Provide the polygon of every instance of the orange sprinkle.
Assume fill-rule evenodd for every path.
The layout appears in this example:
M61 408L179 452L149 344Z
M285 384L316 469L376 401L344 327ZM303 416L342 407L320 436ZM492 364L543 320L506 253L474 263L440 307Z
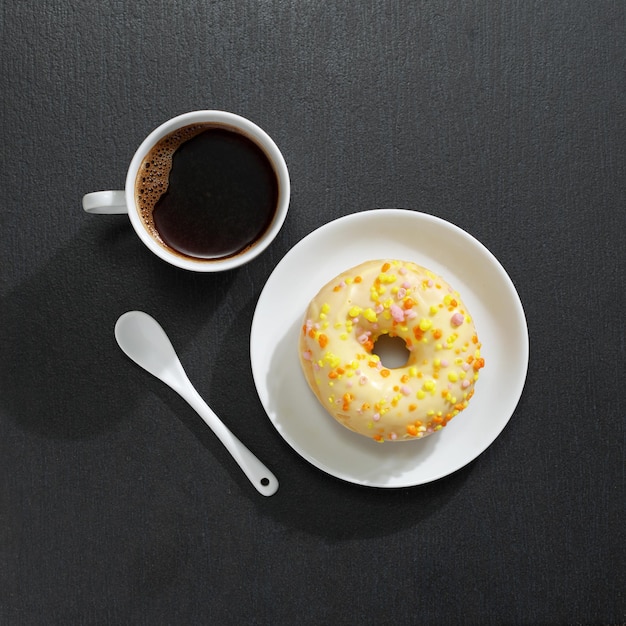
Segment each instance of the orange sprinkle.
M460 411L464 410L465 406L461 403L457 403L454 408L459 411Z
M384 440L382 436L383 435L378 434L376 435L374 435L373 439L378 442L383 442Z
M475 345L476 344L478 343L478 338L476 334L475 333L472 337L472 341Z
M335 292L337 292L341 290L341 286L339 285L338 285L333 288L334 293Z
M338 377L338 373L334 370L332 370L328 373L328 377L332 379L336 379Z
M415 301L414 300L410 298L406 298L403 305L404 309L410 309L415 305Z
M310 329L308 334L309 336L310 337L314 339L316 335L316 331L314 329Z
M410 404L408 408L409 411L411 412L416 410L417 409L417 405L415 404Z
M359 275L354 278L354 282L357 283L361 283L362 281L362 277Z
M416 426L412 424L408 424L406 428L407 432L412 436L416 436L418 432L417 428Z
M362 404L361 409L363 411L365 411L370 408L370 404L366 402Z
M418 327L420 326L415 326L413 330L413 332L416 340L417 339L420 342L423 337L423 331Z
M383 272L387 272L390 268L391 267L389 263L386 263L382 266L381 271Z
M476 371L484 367L485 363L483 358L479 358L474 361L473 365L473 369Z
M363 347L369 352L371 352L374 346L373 340L369 339L363 344Z
M381 376L385 377L385 378L389 376L391 372L387 369L382 369L380 372Z
M338 374L342 375L346 372L345 371L343 368L339 367L338 367L336 371L337 371Z
M350 402L355 398L349 393L345 393L343 396L343 403L342 408L344 411L348 411L350 407Z
M436 339L440 339L442 336L442 330L440 329L437 329L433 330L433 337Z
M403 383L407 383L409 380L409 376L406 374L401 377L401 382Z
M321 348L325 348L328 343L328 338L325 334L321 333L318 338L318 342Z

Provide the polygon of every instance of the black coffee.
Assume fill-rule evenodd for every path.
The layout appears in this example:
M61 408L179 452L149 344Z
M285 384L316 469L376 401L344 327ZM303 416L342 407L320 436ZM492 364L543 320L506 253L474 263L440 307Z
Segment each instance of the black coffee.
M137 175L135 189L137 204L146 227L163 245L182 255L200 259L219 259L239 254L254 244L270 226L277 207L279 192L277 175L264 151L248 137L232 129L212 124L198 124L182 128L165 137L153 147L142 163Z

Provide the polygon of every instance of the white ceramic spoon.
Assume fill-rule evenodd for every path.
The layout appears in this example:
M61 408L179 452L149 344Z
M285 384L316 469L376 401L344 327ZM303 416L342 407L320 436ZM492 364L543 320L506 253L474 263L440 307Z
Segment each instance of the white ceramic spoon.
M188 402L198 413L228 450L254 486L262 495L271 496L278 490L278 480L268 468L237 439L203 400L189 380L166 333L155 319L142 311L130 311L120 316L115 326L115 337L121 349L136 363L169 386Z

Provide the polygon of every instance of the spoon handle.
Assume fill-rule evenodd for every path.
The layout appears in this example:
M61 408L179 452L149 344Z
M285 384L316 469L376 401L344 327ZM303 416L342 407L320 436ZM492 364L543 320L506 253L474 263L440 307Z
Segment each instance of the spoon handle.
M193 407L230 453L258 492L265 496L272 496L278 490L278 481L274 474L231 432L206 403L194 388L190 387L183 390L177 390L184 399Z

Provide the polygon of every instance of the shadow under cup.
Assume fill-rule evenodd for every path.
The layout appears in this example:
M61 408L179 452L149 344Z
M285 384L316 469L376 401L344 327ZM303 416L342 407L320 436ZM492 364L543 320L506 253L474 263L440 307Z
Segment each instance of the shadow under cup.
M284 222L289 205L290 185L286 164L278 148L264 131L250 121L230 113L207 111L179 116L155 130L140 146L129 169L126 185L126 200L131 221L138 234L147 246L160 257L177 266L197 271L220 271L244 264L262 252L273 240Z

